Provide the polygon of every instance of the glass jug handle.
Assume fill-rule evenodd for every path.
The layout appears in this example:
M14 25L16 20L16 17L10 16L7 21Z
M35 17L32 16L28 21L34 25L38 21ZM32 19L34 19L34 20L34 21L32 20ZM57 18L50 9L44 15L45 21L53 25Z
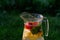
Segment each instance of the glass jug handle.
M46 38L48 36L49 30L49 22L47 18L45 17L44 16L45 21L44 21L47 28L45 34Z

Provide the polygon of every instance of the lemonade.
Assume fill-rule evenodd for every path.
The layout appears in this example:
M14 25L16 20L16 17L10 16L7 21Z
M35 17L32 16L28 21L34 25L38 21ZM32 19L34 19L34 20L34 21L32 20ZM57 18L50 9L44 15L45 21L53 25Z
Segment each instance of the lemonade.
M25 22L24 28L30 31L31 32L26 33L28 34L27 37L29 37L31 40L36 38L36 39L42 36L43 34L43 30L42 32L40 25L39 27L39 22L27 22L26 24ZM26 32L27 32L27 31L26 30Z

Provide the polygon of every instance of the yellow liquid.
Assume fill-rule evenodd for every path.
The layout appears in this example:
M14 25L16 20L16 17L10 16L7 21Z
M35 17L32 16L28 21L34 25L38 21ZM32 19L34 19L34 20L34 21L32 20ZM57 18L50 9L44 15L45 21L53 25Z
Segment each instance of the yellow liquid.
M36 34L32 34L31 30L26 28L26 26L24 26L23 38L24 39L25 38L26 39L27 38L31 40L36 40L41 37L42 37L43 33L43 31L39 32Z
M42 37L43 34L43 32L38 32L37 34L33 34L31 33L32 32L27 29L28 31L23 32L25 36L26 35L25 38L31 39L30 40L37 40L38 38ZM24 30L26 30L26 28ZM29 32L28 31L29 31Z
M44 32L39 32L39 33L32 35L34 34L30 33L29 34L28 36L30 40L36 40L41 37L42 37L43 33Z

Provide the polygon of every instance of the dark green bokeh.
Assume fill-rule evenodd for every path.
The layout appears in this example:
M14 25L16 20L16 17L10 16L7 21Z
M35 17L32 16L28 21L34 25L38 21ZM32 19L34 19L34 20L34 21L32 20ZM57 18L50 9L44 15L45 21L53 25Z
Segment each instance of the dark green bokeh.
M50 25L49 36L44 39L49 40L60 40L60 31L59 33L60 29L60 1L58 0L42 0L44 1L40 0L0 0L0 40L22 40L22 36L24 27L24 24L22 23L24 23L22 19L20 18L20 14L25 11L28 12L32 12L39 13L40 15L40 13L47 17L49 20Z

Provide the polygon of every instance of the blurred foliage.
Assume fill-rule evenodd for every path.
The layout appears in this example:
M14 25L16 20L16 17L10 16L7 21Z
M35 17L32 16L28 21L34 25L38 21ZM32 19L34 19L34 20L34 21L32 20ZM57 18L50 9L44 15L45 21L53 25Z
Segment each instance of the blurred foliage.
M3 13L3 12L0 12L0 40L22 40L22 34L23 34L23 22L22 19L21 20L20 17L14 14L8 14L9 12ZM13 10L12 13L13 13ZM11 12L11 11L10 11ZM15 11L14 11L15 12ZM21 22L22 21L22 22Z
M60 31L59 33L60 29L60 0L0 0L0 40L22 40L22 37L24 25L23 23L24 23L22 19L20 17L21 12L25 12L24 11L28 12L32 12L35 13L33 12L37 13L42 14L47 17L48 17L50 24L50 29L49 36L45 39L48 40L60 40ZM53 17L54 16L56 17Z
M33 4L36 4L38 6L36 7L44 8L50 6L52 6L55 2L55 0L33 0Z
M0 9L9 10L10 10L14 9L19 10L22 12L24 11L29 12L34 12L44 14L47 12L48 14L52 16L56 16L57 12L56 14L57 11L56 10L60 9L60 1L58 0L0 0Z

